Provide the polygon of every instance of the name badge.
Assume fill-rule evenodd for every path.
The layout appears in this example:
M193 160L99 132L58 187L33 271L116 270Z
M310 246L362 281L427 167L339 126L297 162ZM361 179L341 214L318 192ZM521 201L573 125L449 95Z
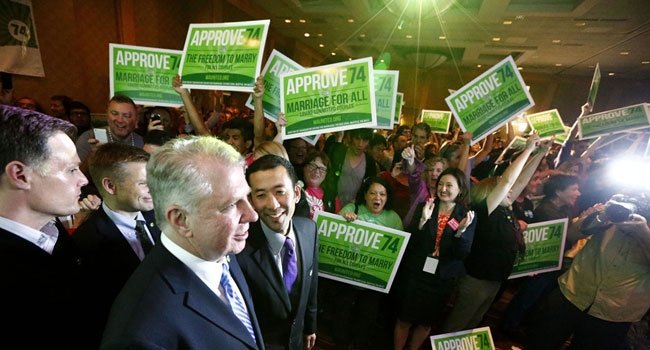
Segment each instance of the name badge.
M431 274L435 274L439 261L438 259L430 256L426 258L425 263L423 269L423 271Z

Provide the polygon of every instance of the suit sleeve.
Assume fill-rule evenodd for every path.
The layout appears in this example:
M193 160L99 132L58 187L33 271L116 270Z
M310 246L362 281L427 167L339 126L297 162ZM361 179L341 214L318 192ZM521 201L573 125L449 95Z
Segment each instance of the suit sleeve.
M311 284L306 307L304 325L303 333L307 335L316 333L317 325L317 300L318 278L318 248L319 242L315 224L312 221L311 230L314 236L313 255L313 266L311 280Z

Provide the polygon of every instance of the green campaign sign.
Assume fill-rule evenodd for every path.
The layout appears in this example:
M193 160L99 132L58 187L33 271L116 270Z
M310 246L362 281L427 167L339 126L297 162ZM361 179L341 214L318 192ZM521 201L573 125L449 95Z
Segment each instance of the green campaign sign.
M394 124L398 124L399 125L402 112L402 107L404 103L404 94L400 92L397 92L395 106Z
M435 133L442 133L444 134L448 132L452 117L452 113L448 111L428 110L421 110L421 121L427 124L431 127L431 131Z
M601 77L601 75L599 67L599 63L597 63L594 72L588 96L588 100L587 101L591 106L593 108L600 83Z
M341 216L325 212L317 212L314 218L318 230L319 240L319 276L377 291L388 293L393 281L410 237L410 233L405 232L358 220L349 223Z
M130 97L136 104L175 107L179 107L183 104L179 95L173 90L172 81L178 73L178 69L183 51L114 44L109 44L109 65L110 95L120 94Z
M555 135L554 143L561 144L559 145L564 145L569 136L571 131L571 127L565 125L564 128L564 132L561 134L559 134Z
M181 62L180 74L183 80L183 85L189 88L216 90L253 92L256 79L260 72L264 48L269 26L271 20L260 20L258 21L202 24L190 24L186 39Z
M431 345L433 350L494 350L495 348L489 327L482 327L468 330L432 336L430 337Z
M638 104L630 106L598 113L583 116L578 119L579 135L581 140L593 138L604 135L624 132L650 127L650 105L646 104Z
M281 104L287 123L282 135L283 139L294 138L321 133L341 131L366 127L376 127L376 112L374 88L374 77L372 65L372 58L363 58L329 65L310 68L282 74L281 95Z
M45 77L37 36L31 1L19 0L2 0L0 4L0 39L0 72L40 77Z
M399 77L399 71L387 70L374 70L374 85L377 119L377 129L392 129L393 127L396 109L397 88Z
M274 49L268 59L261 73L263 77L265 90L263 98L263 107L265 117L275 123L281 110L280 106L281 98L280 99L281 82L280 75L287 72L302 70L303 67L278 51ZM255 109L251 95L246 102L246 106L251 109Z
M527 114L526 118L531 128L539 133L540 138L548 138L565 133L565 127L563 122L557 109L546 111L528 115Z
M511 56L509 56L449 96L445 100L453 113L459 125L463 131L471 131L473 135L471 144L474 144L502 126L522 112L533 106L534 102Z
M560 219L531 224L529 224L527 228L523 233L526 249L524 257L514 265L513 270L509 278L510 279L551 271L559 270L561 268L568 223L568 218Z

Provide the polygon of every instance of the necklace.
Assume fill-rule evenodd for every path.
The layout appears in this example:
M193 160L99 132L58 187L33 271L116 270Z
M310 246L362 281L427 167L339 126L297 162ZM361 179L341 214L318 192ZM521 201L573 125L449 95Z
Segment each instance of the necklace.
M107 129L108 140L110 143L115 142L116 142L113 137L111 132L110 129ZM130 134L130 142L131 146L135 147L134 136L132 131ZM124 142L119 142L122 143L126 143Z

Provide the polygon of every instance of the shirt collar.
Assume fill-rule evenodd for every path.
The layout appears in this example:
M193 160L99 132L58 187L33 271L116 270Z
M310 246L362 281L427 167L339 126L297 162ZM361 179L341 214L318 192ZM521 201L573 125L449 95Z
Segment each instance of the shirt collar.
M296 239L293 228L292 221L289 225L288 232L286 236L281 233L275 232L268 227L261 219L260 224L269 244L269 246L273 254L276 255L280 252L284 245L285 241L287 237L292 239L295 245L296 243Z

